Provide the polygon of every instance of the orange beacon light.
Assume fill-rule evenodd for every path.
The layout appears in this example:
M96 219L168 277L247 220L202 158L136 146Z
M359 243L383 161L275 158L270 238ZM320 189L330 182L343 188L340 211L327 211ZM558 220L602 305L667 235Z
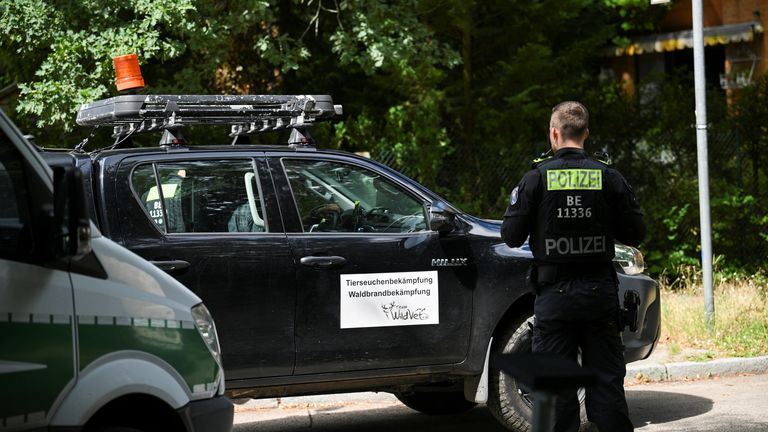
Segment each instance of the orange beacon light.
M144 87L144 81L141 73L137 55L135 54L128 54L125 55L113 57L114 66L116 73L116 81L115 83L118 91L121 92L134 89L139 89Z

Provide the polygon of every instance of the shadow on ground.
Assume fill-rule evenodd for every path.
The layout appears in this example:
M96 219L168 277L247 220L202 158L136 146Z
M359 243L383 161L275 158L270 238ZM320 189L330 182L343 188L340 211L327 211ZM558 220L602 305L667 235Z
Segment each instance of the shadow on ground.
M236 424L232 432L305 432L309 429L314 432L426 432L430 431L453 432L475 431L490 432L509 432L493 418L486 406L479 406L466 413L452 416L429 416L421 414L401 405L384 407L374 407L367 409L346 410L342 407L292 408L270 411L276 414L270 418L255 419L246 423ZM631 418L637 429L649 424L660 425L702 415L712 410L713 404L711 399L679 393L637 390L628 390L627 397Z
M679 393L637 390L626 391L631 420L638 428L648 424L663 424L701 415L712 410L713 403L711 399Z
M232 432L305 432L309 429L315 432L394 432L426 432L430 431L453 432L475 431L492 432L509 432L498 424L485 406L477 407L466 413L452 416L429 416L421 414L402 406L392 406L392 407L342 412L331 410L320 410L309 414L307 410L297 410L296 415L235 425Z

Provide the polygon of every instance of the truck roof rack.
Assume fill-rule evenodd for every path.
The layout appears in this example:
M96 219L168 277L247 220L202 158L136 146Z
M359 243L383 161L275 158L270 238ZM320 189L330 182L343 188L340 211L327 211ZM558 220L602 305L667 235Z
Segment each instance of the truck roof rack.
M230 136L234 137L291 128L301 132L313 123L334 118L342 114L342 105L334 105L330 95L122 95L82 105L78 112L76 122L82 126L113 126L113 138L124 139L136 133L156 131L174 131L185 125L231 125ZM311 138L304 137L298 142L288 144L311 145ZM292 137L306 135L291 133Z

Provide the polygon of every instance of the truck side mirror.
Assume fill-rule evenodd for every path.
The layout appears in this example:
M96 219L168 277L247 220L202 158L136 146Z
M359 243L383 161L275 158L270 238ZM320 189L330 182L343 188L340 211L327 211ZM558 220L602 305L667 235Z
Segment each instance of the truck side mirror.
M435 201L430 207L429 217L430 229L439 232L441 235L449 233L455 229L455 215L445 204L440 201Z
M52 209L48 205L43 210L46 214L48 228L46 233L47 237L43 243L47 245L46 258L53 259L68 257L78 259L91 252L91 232L90 221L81 171L77 167L73 158L69 156L49 163L53 171L53 180L54 192Z

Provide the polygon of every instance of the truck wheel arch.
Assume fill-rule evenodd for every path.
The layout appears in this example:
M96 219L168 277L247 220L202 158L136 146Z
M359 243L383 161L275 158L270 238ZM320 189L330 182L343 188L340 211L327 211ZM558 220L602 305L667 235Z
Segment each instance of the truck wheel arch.
M492 337L497 340L508 330L509 326L516 325L523 317L527 318L533 315L533 312L535 297L532 293L527 293L514 301L507 309L497 322L492 333Z
M483 371L480 375L467 376L464 380L464 390L465 398L469 401L479 403L487 403L489 384L488 380L489 376L489 362L491 354L497 349L497 345L510 326L517 326L521 320L527 319L533 315L533 306L535 298L531 292L520 297L510 304L504 312L496 322L492 330L488 335L485 351Z

